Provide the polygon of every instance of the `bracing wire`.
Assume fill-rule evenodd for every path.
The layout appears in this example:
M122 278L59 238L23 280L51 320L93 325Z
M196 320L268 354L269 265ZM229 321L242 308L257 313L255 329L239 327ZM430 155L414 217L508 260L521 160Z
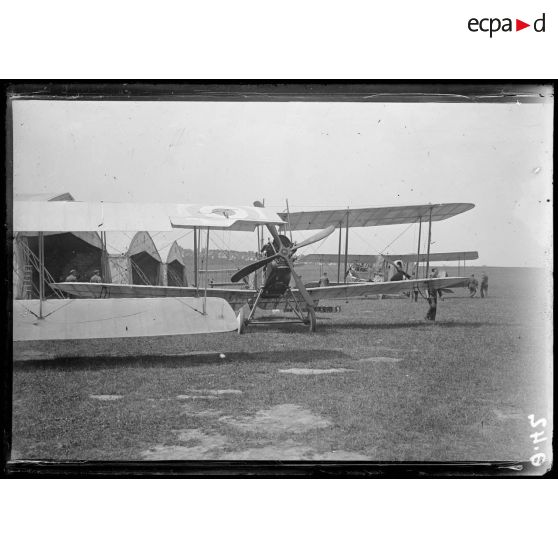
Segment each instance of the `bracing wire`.
M412 223L411 223L398 235L387 245L384 248L380 253L380 254L385 253L388 248L393 244L414 225L417 224L414 222Z

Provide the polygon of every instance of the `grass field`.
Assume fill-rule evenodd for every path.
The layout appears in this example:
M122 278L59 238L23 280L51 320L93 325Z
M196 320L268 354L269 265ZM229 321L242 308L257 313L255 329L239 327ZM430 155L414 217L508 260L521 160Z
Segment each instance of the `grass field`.
M202 336L54 342L14 343L13 459L157 460L162 459L254 459L455 461L466 460L527 460L534 453L528 414L551 419L551 298L538 270L487 268L490 279L490 297L469 299L464 289L439 304L437 323L425 323L426 302L412 303L408 299L342 302L342 312L321 315L315 335L296 325L253 328L244 336L233 333Z

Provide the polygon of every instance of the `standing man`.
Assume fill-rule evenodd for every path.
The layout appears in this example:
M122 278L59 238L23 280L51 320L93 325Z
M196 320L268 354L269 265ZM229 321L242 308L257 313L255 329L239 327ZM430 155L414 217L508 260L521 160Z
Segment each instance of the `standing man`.
M76 271L75 269L71 269L69 275L65 278L64 282L77 282L77 278Z
M429 306L429 308L426 316L426 320L435 321L437 309L437 298L441 295L441 291L430 287L427 291L427 299ZM437 268L432 268L429 274L429 278L433 279L438 278L438 272Z
M476 294L478 286L478 282L475 278L473 273L469 279L468 286L470 294L470 297L473 298Z
M346 276L346 282L351 283L359 282L359 278L356 275L354 271L353 265L350 265L348 269L345 278Z
M439 277L439 272L437 268L432 268L431 272L429 275L429 277L434 279ZM438 289L437 291L437 295L440 301L443 299L443 293L441 289Z
M482 274L480 286L480 292L481 298L484 298L488 296L488 277L485 271Z
M330 285L330 282L326 272L325 271L319 281L319 286L321 287Z
M413 301L416 302L418 301L419 290L416 286L414 288L413 286L412 297ZM417 279L417 267L415 263L410 279Z
M399 259L392 264L392 267L393 265L395 271L390 279L390 281L401 281L405 279L406 275L402 268L402 263Z
M93 283L102 283L102 279L100 275L100 273L98 269L95 269L93 274L90 279L90 282Z
M390 279L390 281L400 281L405 280L406 277L405 276L403 271L397 268L395 272Z

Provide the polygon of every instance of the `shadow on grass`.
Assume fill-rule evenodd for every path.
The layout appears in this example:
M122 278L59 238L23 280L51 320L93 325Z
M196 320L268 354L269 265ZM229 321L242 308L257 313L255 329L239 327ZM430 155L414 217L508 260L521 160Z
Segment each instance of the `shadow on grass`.
M432 322L424 320L425 321L405 322L381 323L344 323L328 324L324 326L324 330L328 329L333 330L349 330L353 329L378 330L390 330L414 328L422 328L438 326L445 328L455 328L460 327L469 328L492 327L500 327L514 325L523 325L519 323L505 323L483 322L467 322L463 321L451 322L438 321Z
M223 359L219 352L163 355L113 356L83 356L61 357L14 361L13 365L14 369L23 371L28 370L34 371L38 365L43 369L56 369L60 368L71 369L81 369L85 366L91 366L107 368L136 367L147 368L161 366L168 368L180 368L207 365L227 364L252 361L278 363L290 361L303 363L343 358L351 358L340 350L291 349L292 350L252 352L227 352Z

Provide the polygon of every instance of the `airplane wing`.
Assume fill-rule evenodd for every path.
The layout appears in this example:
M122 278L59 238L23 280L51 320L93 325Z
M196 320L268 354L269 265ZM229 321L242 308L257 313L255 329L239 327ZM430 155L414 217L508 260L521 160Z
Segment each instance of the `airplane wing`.
M285 224L277 214L269 209L250 206L231 206L223 205L207 206L188 204L154 203L79 202L71 201L13 201L13 232L36 231L46 232L77 231L170 231L176 228L190 228L197 227L238 231L254 231L258 224L270 224L281 225Z
M340 257L338 253L321 254L317 253L312 253L310 254L304 254L300 256L297 261L297 264L313 263L320 263L325 264L329 263L333 264L337 264ZM382 256L370 254L348 254L348 263L359 262L364 262L374 264L381 259ZM341 261L344 262L344 254L341 254Z
M463 252L447 252L443 253L435 252L430 253L430 262L444 262L468 260L474 260L478 259L478 251L465 251ZM337 263L339 259L339 254L314 254L301 255L297 263L308 263L312 262L321 263ZM348 254L348 262L360 262L375 263L382 257L378 255L366 254ZM415 263L417 260L417 253L413 254L385 254L390 260L395 261L399 260L404 263L408 262ZM427 254L420 254L420 262L423 263L427 261Z
M469 279L462 277L427 279L371 283L354 283L322 287L311 287L306 289L315 302L325 299L346 299L388 294L395 294L416 289L424 290L428 288L443 289L466 286ZM200 297L205 295L205 289L192 287L177 287L123 284L75 282L50 283L51 287L80 299L184 297ZM253 303L258 291L252 289L235 289L207 288L207 297L218 297L228 302L236 312L247 303ZM268 301L262 300L259 306L272 308L277 306L277 300ZM298 289L292 289L293 294L301 299Z
M479 256L477 251L465 251L461 252L430 253L429 260L431 262L448 262L453 261L474 260L478 259ZM413 254L398 254L400 255L385 254L393 261L400 260L403 262L417 262L417 253ZM420 262L424 264L427 260L427 254L420 254Z
M279 216L288 223L292 231L322 229L332 224L341 226L358 227L379 226L414 223L422 219L424 223L431 217L432 221L439 221L447 219L474 208L474 203L445 203L443 204L435 204L400 206L328 210L308 211L288 213L280 213Z
M103 283L73 282L60 282L58 283L50 283L51 288L55 288L76 298L85 299L124 298L149 298L172 297L202 297L206 292L204 288L161 286ZM207 288L207 297L217 297L225 300L236 310L254 298L258 292L252 289L233 289Z
M13 338L17 341L43 341L47 340L145 337L176 335L187 335L217 333L233 331L238 327L235 312L224 300L217 298L208 298L205 302L198 298L185 297L180 299L162 298L151 298L140 301L129 298L124 299L82 300L52 299L41 301L34 299L13 301ZM39 318L41 306L44 317Z
M363 297L376 295L399 294L397 293L412 291L417 289L424 291L429 288L434 289L442 289L460 287L465 287L468 282L468 278L462 277L452 277L448 278L441 278L382 282L352 283L340 285L307 288L307 291L314 300L331 299L348 299L356 297Z

